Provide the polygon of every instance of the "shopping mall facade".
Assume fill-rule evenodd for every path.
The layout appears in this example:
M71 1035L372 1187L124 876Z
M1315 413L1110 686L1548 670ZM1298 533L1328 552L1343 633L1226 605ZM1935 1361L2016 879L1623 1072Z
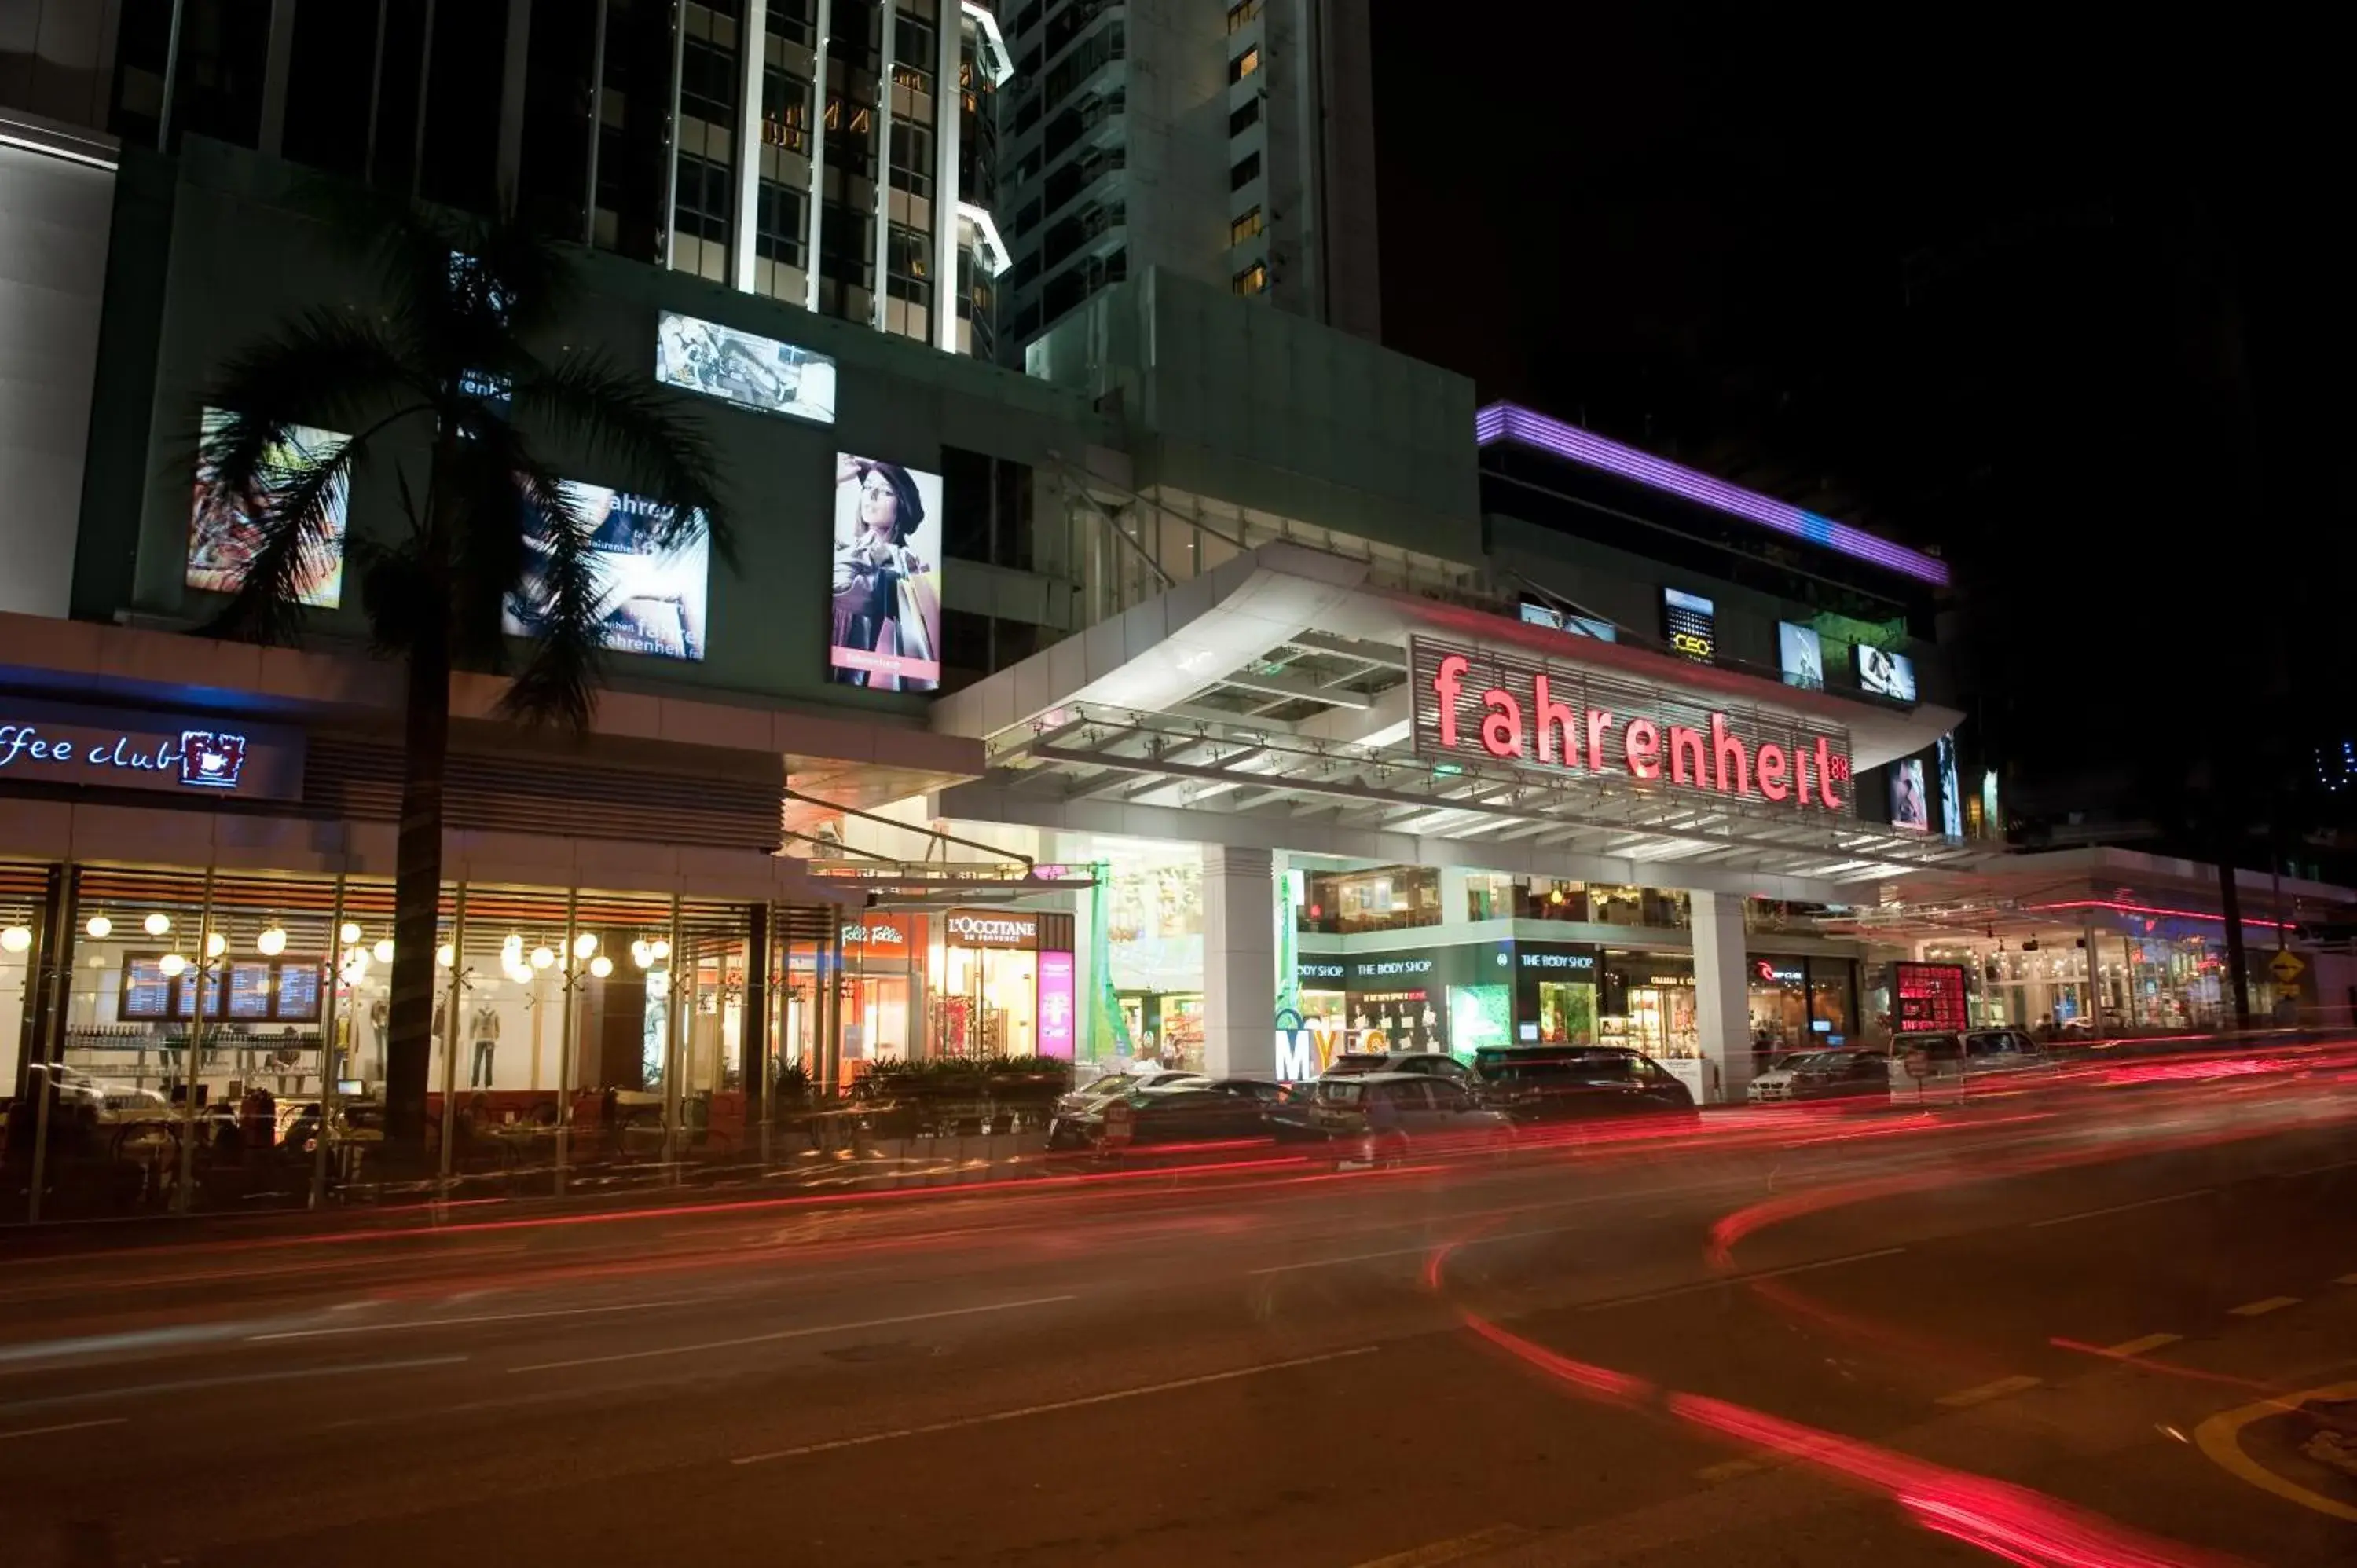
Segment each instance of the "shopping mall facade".
M2116 1027L2196 1028L2219 1021L2222 926L2198 867L2003 854L1994 760L1976 755L1938 640L1940 561L1514 407L1477 408L1468 381L1246 300L1153 272L1107 291L1044 342L1028 378L699 280L594 256L564 338L665 381L712 436L736 520L739 560L632 608L587 734L525 733L499 718L500 677L456 679L436 1096L480 1093L500 1114L640 1118L663 1148L750 1145L770 1117L769 1060L845 1089L879 1061L964 1054L1176 1060L1213 1072L1306 1077L1336 1050L1603 1039L1643 1047L1711 1099L1739 1098L1758 1048L1872 1039L1910 1021L2103 1018ZM315 608L304 647L264 650L191 636L218 598L190 453L211 368L298 309L367 306L290 199L284 167L203 144L169 161L17 141L1 171L53 231L53 285L0 292L10 340L45 345L29 381L61 438L12 448L11 580L0 627L0 1094L59 1069L122 1105L194 1103L371 1095L381 1083L400 765L399 672L368 656L356 590ZM899 472L942 608L921 643L845 642L845 473ZM2260 882L2244 903L2258 959L2346 893ZM680 371L683 334L794 367L797 393ZM2346 1016L2348 975L2313 953L2286 987L2300 1017ZM366 537L397 513L393 479L377 471L353 484L346 529Z

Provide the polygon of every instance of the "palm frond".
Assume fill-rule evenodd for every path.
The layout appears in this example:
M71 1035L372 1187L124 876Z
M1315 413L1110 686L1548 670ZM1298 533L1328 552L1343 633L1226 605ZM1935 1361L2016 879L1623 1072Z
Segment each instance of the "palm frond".
M523 461L514 473L514 490L533 536L526 549L533 559L522 575L517 595L522 620L533 643L532 654L502 702L511 715L527 723L555 723L575 728L585 727L594 706L600 666L605 604L591 543L592 524L559 482L538 464Z
M221 451L241 462L261 444L262 458L244 465L245 483L218 478L204 493L207 509L228 509L239 515L219 520L224 527L251 526L260 541L235 591L204 629L208 635L269 644L288 643L299 636L304 619L306 588L337 567L352 473L362 451L349 439L327 452L282 461L275 453L293 450L282 425L234 413L216 427Z
M270 444L270 433L299 423L334 430L348 435L410 411L422 412L432 391L382 331L363 318L328 310L309 311L225 362L202 393L207 404L261 424L262 428L248 428L241 444L218 446L208 439L205 456L231 481L248 478Z
M516 416L544 426L562 446L580 451L612 471L621 487L658 505L669 517L658 540L667 549L702 535L726 564L736 564L733 539L719 496L713 449L699 422L679 414L649 377L620 372L601 354L570 355L521 381L516 389Z

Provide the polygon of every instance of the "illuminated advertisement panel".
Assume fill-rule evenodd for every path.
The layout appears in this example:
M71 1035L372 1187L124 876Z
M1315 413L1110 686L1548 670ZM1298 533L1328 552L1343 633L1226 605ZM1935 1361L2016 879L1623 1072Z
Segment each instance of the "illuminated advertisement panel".
M785 415L830 425L835 419L836 363L831 357L800 347L666 310L659 317L656 374L660 382L761 413Z
M1824 660L1820 635L1812 628L1789 622L1779 622L1780 663L1786 684L1809 689L1822 689L1824 684Z
M1930 825L1926 796L1924 767L1921 758L1910 758L1891 764L1889 769L1890 820L1893 826L1916 831L1928 831Z
M885 690L937 691L940 681L942 477L887 461L842 454L837 456L829 666L834 682Z
M1861 642L1855 645L1857 674L1861 687L1867 691L1910 703L1917 700L1916 678L1911 660L1905 655L1889 652Z
M709 546L707 536L699 529L692 537L663 543L671 514L647 499L597 486L562 480L558 487L588 530L591 571L601 607L599 641L608 650L692 660L705 658ZM508 596L503 608L503 629L511 636L538 636L546 622L547 593L538 571L528 566L524 586ZM550 549L545 521L527 507L522 523L528 554L544 558Z
M1964 832L1964 811L1954 739L1953 736L1943 736L1936 744L1935 754L1941 797L1941 811L1943 834L1951 838L1962 838Z
M217 471L200 454L197 472L185 580L188 588L231 594L242 585L253 560L263 545L261 521L275 490L318 463L333 458L350 437L305 425L290 425L284 441L265 452L258 483L243 496L231 495L220 487ZM339 606L349 495L349 480L339 478L328 498L324 535L296 575L295 598L305 606L332 609ZM202 451L210 448L230 415L209 407L201 413Z
M1715 655L1715 603L1711 599L1676 590L1663 589L1664 634L1673 650L1698 661L1710 662Z

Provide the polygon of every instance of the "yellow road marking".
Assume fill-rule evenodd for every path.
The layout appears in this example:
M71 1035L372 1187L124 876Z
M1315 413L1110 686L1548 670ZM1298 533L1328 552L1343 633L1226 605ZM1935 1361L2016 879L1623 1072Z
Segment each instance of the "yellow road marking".
M2334 1283L2344 1285L2357 1286L2357 1272L2338 1277Z
M1355 1568L1431 1568L1501 1549L1528 1540L1533 1532L1522 1526L1504 1524L1362 1563Z
M1774 1461L1764 1457L1746 1457L1723 1462L1707 1466L1696 1472L1697 1478L1706 1483L1713 1484L1769 1469Z
M1940 1397L1937 1403L1951 1408L1968 1408L2039 1386L2041 1380L2034 1376L2018 1375Z
M2172 1333L2155 1333L2113 1346L2104 1350L2106 1355L2127 1358L2136 1357L2180 1340L2182 1337Z
M2196 1444L2205 1455L2239 1479L2311 1510L2357 1523L2357 1508L2312 1491L2263 1466L2244 1451L2239 1443L2239 1431L2255 1421L2289 1412L2312 1400L2330 1401L2357 1398L2357 1381L2280 1396L2212 1416L2196 1428Z
M2230 1315L2250 1317L2260 1316L2298 1304L2300 1298L2287 1296L2275 1296L2250 1303L2229 1309Z

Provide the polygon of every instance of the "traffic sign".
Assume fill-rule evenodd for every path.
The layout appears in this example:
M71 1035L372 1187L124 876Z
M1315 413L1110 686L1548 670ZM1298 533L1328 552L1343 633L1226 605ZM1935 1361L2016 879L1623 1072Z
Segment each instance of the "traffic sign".
M2279 983L2289 986L2307 967L2302 960L2288 950L2278 950L2269 963L2270 970Z

